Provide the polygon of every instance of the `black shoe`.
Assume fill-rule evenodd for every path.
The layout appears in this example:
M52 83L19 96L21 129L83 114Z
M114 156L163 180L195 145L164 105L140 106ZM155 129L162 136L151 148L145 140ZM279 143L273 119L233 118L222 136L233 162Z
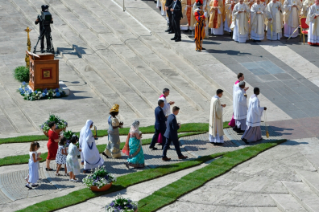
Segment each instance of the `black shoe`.
M170 32L171 30L169 27L166 31L165 29L165 32Z
M180 42L181 41L180 37L179 39L175 39L175 42Z
M109 158L104 151L103 153L102 151L102 155L106 157L107 158Z
M168 34L174 34L176 32L172 31L169 31Z
M53 171L53 169L49 168L50 169L46 168L46 171Z
M41 49L41 53L44 53L45 52L44 49Z
M157 148L155 147L150 147L151 150L157 150Z
M171 40L176 40L178 38L173 37L175 38L171 38Z
M38 187L40 185L36 184L32 184L32 187Z
M246 131L244 130L240 130L240 128L237 132L238 134L242 134Z
M247 139L242 138L241 140L245 142L247 144L249 144L249 141L248 143Z
M28 184L25 185L25 187L29 188L27 189L32 189L32 187Z
M206 48L202 48L202 50L206 50Z

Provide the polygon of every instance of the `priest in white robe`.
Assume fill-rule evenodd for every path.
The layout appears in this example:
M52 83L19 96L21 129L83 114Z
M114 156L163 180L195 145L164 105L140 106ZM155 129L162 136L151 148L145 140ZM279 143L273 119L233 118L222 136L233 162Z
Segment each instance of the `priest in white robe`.
M270 40L280 40L282 36L283 21L282 6L281 2L276 0L273 0L269 3L268 4L266 10L266 16L268 20L267 29L267 39Z
M250 32L251 39L255 40L260 41L264 39L264 32L265 12L265 8L264 4L262 4L260 0L256 0L256 3L253 4L251 8L251 16L250 20L251 26L251 34Z
M267 109L266 107L260 107L260 103L258 97L257 97L260 93L260 91L258 87L254 87L254 94L250 97L249 102L249 104L247 116L247 123L246 121L247 126L246 130L241 139L246 143L256 142L257 141L262 140L261 133L260 122L261 124L261 117L263 113L263 111Z
M224 9L223 0L214 0L210 1L210 13L209 24L209 28L211 28L211 33L214 35L223 35L224 33L223 22L224 18L223 17L223 13Z
M248 22L249 18L250 9L247 5L243 3L243 0L240 0L234 7L232 14L233 18L233 22L232 23L231 28L233 31L233 40L234 40L241 43L245 43L248 38L249 26Z
M210 111L209 126L209 141L214 144L222 144L224 143L223 134L224 136L223 127L223 107L226 107L226 104L221 104L220 99L221 98L223 94L223 90L219 89L218 89L215 96L211 99Z
M317 0L314 2L316 3L311 6L310 6L306 21L306 22L309 26L308 37L308 44L313 45L319 45L319 0Z
M101 166L104 164L104 159L100 156L99 151L96 146L94 137L93 137L91 129L93 126L93 121L88 119L85 125L82 129L81 129L79 141L80 147L80 149L82 149L81 157L81 161L84 166L84 173Z
M287 37L297 37L299 34L299 30L297 29L299 26L299 16L302 6L302 4L300 0L285 0L284 3L283 10L284 8L284 18L285 16L284 25L284 36Z
M302 3L302 7L301 14L302 16L307 17L308 12L311 5L312 6L314 3L315 5L315 0L304 0Z
M239 84L239 88L235 93L234 99L235 103L235 107L233 108L234 112L235 125L234 130L235 131L239 133L241 133L245 132L246 128L247 109L247 96L245 92L245 83L246 82L242 81Z

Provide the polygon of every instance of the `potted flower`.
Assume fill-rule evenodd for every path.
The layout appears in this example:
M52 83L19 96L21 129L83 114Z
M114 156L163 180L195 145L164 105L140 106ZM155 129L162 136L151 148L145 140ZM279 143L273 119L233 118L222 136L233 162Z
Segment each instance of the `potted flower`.
M56 126L55 132L58 134L60 134L61 131L65 131L65 130L68 125L68 124L65 120L61 119L57 116L53 114L50 114L49 119L41 125L40 126L41 129L46 136L48 136L48 131L50 128L48 125L51 121L55 122Z
M106 212L137 212L138 208L137 203L132 201L132 200L121 197L123 196L118 195L110 204L106 205L105 210L106 208Z
M111 183L116 181L116 179L113 175L109 174L105 168L105 166L101 166L103 167L96 168L94 172L83 179L82 182L89 188L93 191L95 192L99 192L108 190L111 186L113 184Z

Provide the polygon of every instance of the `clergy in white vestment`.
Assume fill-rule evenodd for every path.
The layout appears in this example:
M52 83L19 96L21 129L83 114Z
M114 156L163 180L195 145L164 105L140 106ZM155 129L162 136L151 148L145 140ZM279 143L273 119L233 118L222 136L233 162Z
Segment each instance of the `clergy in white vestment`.
M287 37L297 37L299 34L299 30L297 29L299 26L299 16L302 6L302 4L300 0L285 0L284 3L283 10L284 8L284 36Z
M209 28L211 28L211 33L214 35L223 35L224 33L223 22L224 18L223 17L223 13L224 9L223 0L214 0L210 1L210 13L209 24Z
M211 99L210 111L209 124L209 141L214 144L222 144L224 143L223 134L224 136L223 127L223 107L227 106L225 105L227 104L221 104L220 99L221 98L223 94L223 90L219 89L218 89L215 96Z
M233 18L233 21L231 25L231 29L233 30L233 40L238 41L236 42L245 43L248 38L249 26L248 22L249 18L250 9L247 5L243 3L243 0L240 0L234 7L232 14Z
M270 40L280 40L281 36L282 38L283 17L282 10L282 6L281 2L276 0L273 0L267 5L266 10L266 16L268 20L267 29L267 39Z
M264 39L264 32L265 12L265 8L264 4L262 4L260 0L256 0L256 3L253 4L251 8L251 16L250 20L251 26L251 34L250 32L251 39L260 41Z
M306 0L302 2L302 7L301 14L302 16L307 17L308 12L311 5L312 6L314 3L315 5L315 0Z
M260 91L258 87L254 87L254 94L250 97L249 102L248 112L247 115L247 122L246 120L247 127L241 139L246 143L254 142L258 141L262 139L261 134L260 124L261 122L261 117L263 113L263 111L267 109L266 107L260 107L260 103L258 98L257 96L259 95Z
M173 105L174 103L173 101L167 102L166 97L169 95L170 91L168 88L164 88L163 90L163 94L159 97L159 100L163 100L164 102L164 107L162 108L165 116L167 117L171 114L170 105Z
M88 119L85 125L81 130L80 134L79 143L80 149L82 149L81 156L82 165L84 162L84 172L91 170L103 165L104 161L100 155L95 143L95 140L92 134L91 128L93 127L93 121Z
M306 22L309 26L308 37L308 44L313 45L319 45L319 0L317 0L314 2L316 3L311 6L310 6L306 21Z
M235 5L236 3L237 5L237 0L226 0L225 3L225 16L224 27L224 31L230 32L232 31L230 27L232 22L232 12Z
M245 83L246 82L242 81L238 83L239 85L239 89L235 92L235 96L234 98L235 104L234 102L235 107L233 108L234 112L235 125L234 130L239 133L243 133L246 129L247 108L247 96L244 89L245 89Z

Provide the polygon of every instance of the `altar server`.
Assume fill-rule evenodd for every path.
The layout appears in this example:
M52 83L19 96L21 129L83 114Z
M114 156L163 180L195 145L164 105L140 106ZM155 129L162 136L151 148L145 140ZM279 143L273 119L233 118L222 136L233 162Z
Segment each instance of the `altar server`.
M273 0L267 5L266 10L266 16L268 20L267 31L267 39L270 40L280 40L280 39L282 36L283 21L282 6L281 2L276 0Z
M210 13L209 24L209 28L211 28L211 33L214 35L223 35L224 31L223 24L224 16L223 18L223 13L224 9L223 0L212 0L209 5L210 7Z
M285 17L284 24L284 36L287 37L297 37L299 34L298 28L299 26L299 16L302 6L302 4L300 0L285 0L283 8L285 12L284 17Z
M319 45L319 6L319 0L316 0L314 5L312 5L309 9L309 11L307 17L306 22L309 26L308 39L308 44L313 45Z
M242 2L244 1L242 0L240 0L234 7L234 9L232 13L233 19L232 26L231 24L231 29L233 29L233 40L238 41L236 42L244 43L248 39L249 25L248 26L249 14L250 10L248 6Z
M246 125L247 109L247 96L244 89L245 89L245 82L243 81L242 80L239 84L239 89L235 92L234 99L234 104L235 106L233 110L234 110L234 114L235 124L234 130L238 132L239 133L243 133L246 129Z
M223 134L224 136L223 127L223 107L226 107L226 104L221 104L220 99L223 95L223 90L219 89L218 89L215 96L211 99L210 111L209 124L209 141L214 144L222 144L224 143Z
M251 8L251 16L250 20L251 26L251 39L260 41L264 39L264 31L265 13L265 8L264 4L262 4L260 0L256 0L256 3L253 4Z
M258 97L257 97L260 93L259 87L255 87L254 90L254 94L250 97L247 118L247 123L246 121L247 126L246 130L241 139L246 143L255 142L261 140L262 140L261 133L260 122L261 124L261 117L263 113L263 111L267 109L266 107L260 107L260 103Z

